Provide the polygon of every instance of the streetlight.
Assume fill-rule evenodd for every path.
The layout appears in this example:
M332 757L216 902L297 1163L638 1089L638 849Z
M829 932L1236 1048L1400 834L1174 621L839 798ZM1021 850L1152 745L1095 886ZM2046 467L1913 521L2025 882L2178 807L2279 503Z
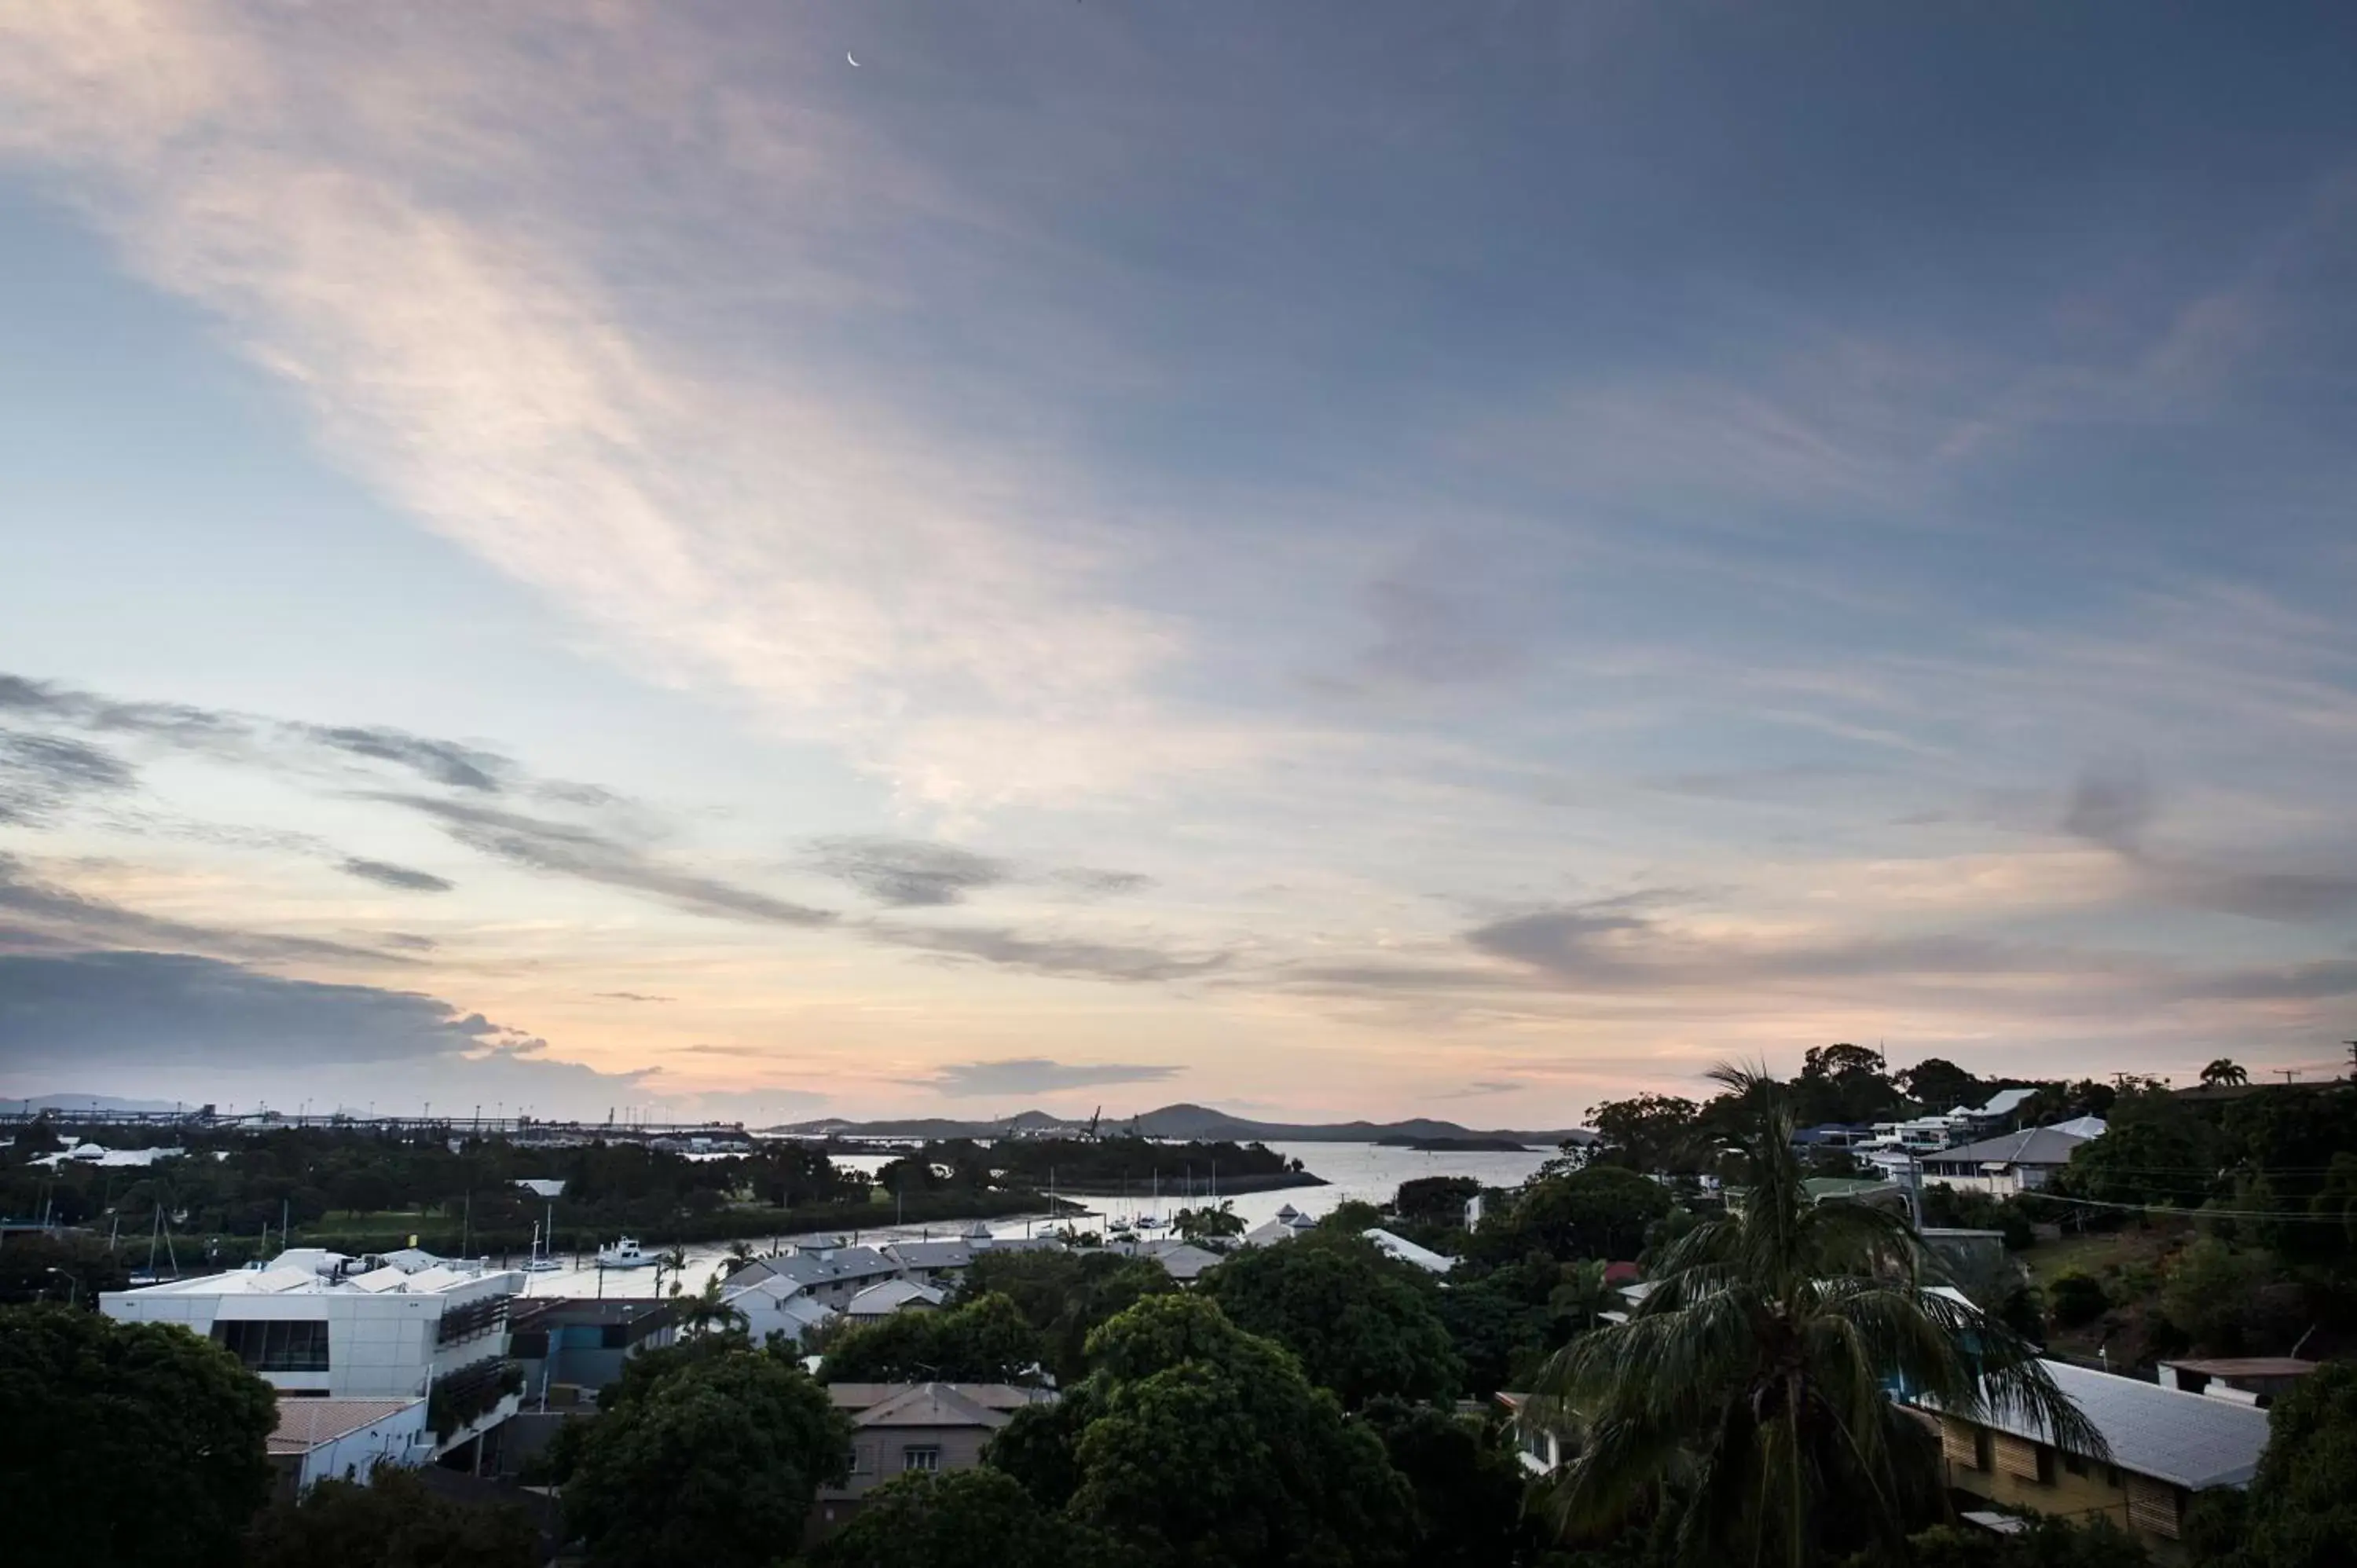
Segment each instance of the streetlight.
M68 1278L70 1286L69 1305L70 1308L78 1304L79 1277L66 1270L56 1266L51 1266L45 1269L45 1273Z

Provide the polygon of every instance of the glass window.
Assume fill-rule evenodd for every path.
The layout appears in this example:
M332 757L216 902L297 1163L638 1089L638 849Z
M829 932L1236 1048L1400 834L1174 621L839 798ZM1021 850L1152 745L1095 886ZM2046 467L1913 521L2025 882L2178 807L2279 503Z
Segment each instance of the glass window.
M940 1468L941 1449L937 1446L908 1446L902 1450L902 1468L904 1472L934 1472Z
M252 1369L264 1372L321 1372L329 1369L328 1325L322 1320L234 1320L215 1323L213 1337Z

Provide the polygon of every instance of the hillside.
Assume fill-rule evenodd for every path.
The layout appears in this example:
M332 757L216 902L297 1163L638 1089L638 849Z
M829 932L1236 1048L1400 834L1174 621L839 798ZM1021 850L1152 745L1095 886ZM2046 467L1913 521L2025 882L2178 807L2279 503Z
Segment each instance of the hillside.
M1419 1117L1398 1122L1283 1122L1254 1121L1200 1105L1179 1103L1140 1113L1133 1122L1142 1135L1166 1139L1249 1142L1379 1142L1386 1139L1472 1141L1549 1148L1567 1140L1586 1143L1592 1135L1582 1129L1522 1131L1470 1129L1451 1122ZM834 1135L869 1138L996 1138L1015 1131L1029 1133L1085 1131L1086 1120L1063 1120L1035 1109L1013 1117L981 1121L922 1118L862 1122L828 1118L764 1129L771 1133L805 1136ZM1106 1117L1103 1131L1129 1131L1134 1119Z

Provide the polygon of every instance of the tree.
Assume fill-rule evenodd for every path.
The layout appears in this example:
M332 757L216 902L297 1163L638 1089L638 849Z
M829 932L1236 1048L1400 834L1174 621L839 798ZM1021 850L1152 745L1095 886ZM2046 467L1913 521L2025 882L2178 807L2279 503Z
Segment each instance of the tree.
M536 1568L541 1559L539 1531L527 1513L518 1506L453 1502L432 1493L412 1469L382 1464L367 1484L334 1479L319 1482L296 1499L277 1502L256 1520L249 1540L244 1568L316 1568L329 1562L348 1568Z
M2195 1350L2210 1354L2238 1354L2244 1352L2244 1325L2257 1289L2266 1280L2266 1271L2259 1260L2237 1251L2215 1237L2201 1237L2190 1243L2170 1262L2161 1292L2161 1306L2169 1322L2191 1338Z
M772 1563L799 1541L818 1486L844 1477L851 1429L815 1382L775 1357L734 1347L679 1368L591 1422L564 1490L567 1530L587 1542L590 1563L607 1568L756 1568Z
M1462 1229L1467 1204L1482 1191L1480 1181L1471 1176L1443 1176L1415 1178L1399 1185L1391 1209L1399 1219L1415 1223Z
M742 1311L723 1299L723 1277L716 1273L708 1279L699 1291L682 1299L677 1307L677 1324L682 1333L699 1334L717 1329L745 1329L748 1320Z
M0 1307L0 1518L5 1518L7 1555L22 1563L72 1563L87 1568L227 1568L239 1561L242 1533L272 1488L264 1444L277 1419L274 1392L228 1352L178 1326L130 1324L58 1305Z
M2270 1435L2242 1508L2239 1530L2227 1536L2238 1548L2219 1561L2233 1568L2333 1568L2349 1561L2350 1543L2357 1539L2357 1363L2325 1363L2276 1400L2271 1411Z
M1028 1380L1035 1375L1042 1358L1041 1339L1013 1300L1002 1294L985 1294L946 1310L902 1310L875 1324L852 1329L826 1349L821 1371L827 1382L920 1380L1003 1382Z
M1631 1259L1643 1248L1649 1228L1668 1215L1674 1205L1669 1190L1657 1181L1624 1167L1598 1165L1561 1176L1534 1181L1518 1197L1511 1212L1511 1224L1523 1235L1524 1246L1540 1249L1557 1258Z
M1527 1526L1523 1509L1526 1478L1518 1459L1495 1429L1441 1407L1413 1404L1386 1395L1370 1402L1359 1417L1382 1438L1389 1463L1407 1480L1415 1502L1418 1528L1412 1561L1434 1568L1493 1568L1512 1562L1523 1543Z
M1234 1213L1232 1202L1223 1202L1217 1207L1190 1208L1178 1210L1173 1219L1174 1228L1181 1238L1191 1242L1213 1241L1243 1235L1246 1228L1243 1218Z
M2204 1088L2227 1086L2238 1087L2247 1085L2249 1079L2248 1071L2230 1058L2222 1058L2212 1060L2201 1072L2200 1082Z
M1175 1292L1178 1287L1159 1262L1103 1251L993 1251L978 1254L962 1283L956 1301L960 1306L986 1294L1000 1294L1012 1300L1040 1337L1044 1362L1061 1386L1069 1386L1087 1376L1086 1338L1097 1326L1146 1296Z
M1614 1528L1635 1513L1674 1513L1679 1555L1800 1567L1864 1547L1901 1557L1905 1529L1939 1509L1936 1446L1885 1391L1897 1385L1963 1416L1999 1409L2039 1418L2063 1445L2101 1456L2102 1438L2047 1375L2032 1347L1979 1311L1928 1292L1938 1267L1904 1220L1871 1205L1809 1203L1791 1143L1794 1119L1782 1086L1757 1072L1722 1068L1718 1079L1756 1108L1757 1121L1742 1148L1753 1179L1740 1211L1697 1225L1665 1251L1645 1299L1629 1321L1576 1338L1549 1362L1538 1390L1578 1433L1579 1451L1559 1479L1554 1502L1573 1533Z
M1333 1391L1349 1409L1383 1393L1415 1399L1451 1397L1459 1386L1463 1369L1429 1297L1435 1294L1424 1279L1357 1236L1318 1234L1238 1254L1204 1274L1198 1286L1239 1328L1274 1339L1296 1354L1310 1381Z
M1985 1083L1975 1075L1945 1058L1931 1058L1895 1073L1893 1078L1909 1097L1926 1112L1933 1113L1986 1103L1993 1086Z
M1113 1568L1129 1555L1106 1537L1039 1504L1011 1475L988 1467L956 1472L902 1476L867 1495L852 1522L813 1554L816 1568Z
M1683 1098L1649 1093L1589 1108L1587 1117L1597 1138L1587 1153L1590 1161L1619 1165L1643 1173L1699 1170L1705 1152L1695 1146L1698 1108L1694 1101Z
M2187 1108L2164 1092L2121 1097L2105 1135L2077 1145L2054 1183L2061 1194L2117 1205L2196 1208L2213 1196L2222 1196L2217 1138L2212 1129Z
M2001 1536L1976 1527L1939 1526L1910 1537L1913 1568L2149 1568L2152 1559L2141 1542L2109 1519L2097 1515L2080 1523L2054 1517L2026 1520L2018 1533Z
M1871 1122L1893 1115L1904 1108L1904 1097L1890 1078L1883 1052L1846 1043L1808 1049L1801 1076L1785 1089L1797 1123L1803 1126L1830 1122L1854 1123Z
M1147 1298L1113 1319L1091 1336L1092 1375L1059 1406L1021 1412L993 1444L989 1463L1017 1476L1039 1500L1135 1550L1147 1568L1308 1564L1333 1568L1373 1568L1400 1562L1413 1539L1413 1500L1373 1432L1346 1420L1332 1395L1312 1388L1284 1348L1233 1326L1211 1299L1192 1293Z

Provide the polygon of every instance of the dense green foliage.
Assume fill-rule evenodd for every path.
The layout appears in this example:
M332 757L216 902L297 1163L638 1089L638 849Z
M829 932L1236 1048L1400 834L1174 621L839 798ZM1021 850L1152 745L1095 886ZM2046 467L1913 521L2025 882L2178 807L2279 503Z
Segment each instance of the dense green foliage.
M1043 1364L1061 1386L1076 1382L1087 1373L1086 1339L1097 1326L1146 1296L1173 1293L1178 1287L1159 1263L1109 1251L988 1251L977 1257L963 1280L953 1305L995 1294L1012 1301L1039 1337Z
M585 1425L564 1491L566 1525L599 1568L761 1568L799 1541L818 1486L843 1477L851 1429L817 1384L780 1358L732 1345L722 1351L679 1365Z
M958 1472L902 1476L869 1494L851 1523L813 1554L815 1568L1118 1568L1131 1557L1125 1548L1059 1510L1044 1509L1015 1477L993 1467Z
M1281 1175L1299 1167L1261 1144L1242 1145L1227 1141L1171 1144L1136 1137L1109 1136L1096 1141L1068 1139L1023 1139L1002 1141L987 1150L988 1162L1028 1186L1045 1189L1052 1174L1058 1190L1126 1189L1143 1197L1158 1183L1165 1202L1175 1208L1212 1194L1214 1175L1219 1182ZM935 1145L931 1154L938 1160L946 1145Z
M904 1309L872 1324L849 1328L826 1345L821 1373L828 1382L952 1381L1006 1382L1032 1380L1039 1372L1043 1354L1042 1339L1014 1300L1005 1295L986 1293L944 1309Z
M2083 1521L2052 1519L2033 1520L2019 1533L2001 1536L1977 1527L1942 1525L1910 1537L1913 1568L2147 1568L2153 1561L2141 1541L2111 1520L2100 1515ZM1881 1568L1885 1559L1868 1554L1854 1561L1855 1568Z
M1358 1235L1323 1231L1279 1245L1243 1251L1204 1274L1199 1286L1241 1329L1273 1339L1295 1353L1309 1380L1353 1408L1380 1394L1421 1399L1450 1397L1458 1391L1463 1371L1435 1304L1439 1292L1422 1272L1391 1259Z
M1408 1483L1415 1503L1417 1536L1409 1558L1424 1568L1501 1568L1536 1545L1534 1523L1523 1510L1527 1478L1500 1427L1429 1404L1415 1404L1388 1396L1370 1402L1359 1416L1382 1439L1387 1459Z
M1414 1539L1415 1505L1407 1484L1390 1465L1375 1433L1346 1419L1333 1395L1312 1386L1282 1347L1234 1326L1211 1299L1182 1294L1148 1298L1103 1325L1090 1339L1092 1373L1057 1406L1022 1412L991 1447L990 1462L1021 1480L1039 1502L1129 1547L1147 1565L1377 1565L1402 1562Z
M0 1511L10 1561L113 1568L224 1568L236 1563L245 1526L268 1496L273 1479L264 1444L275 1422L274 1394L230 1354L178 1326L120 1324L90 1311L39 1305L0 1308Z
M2246 1497L2204 1495L2197 1500L2197 1520L2204 1505L2223 1514L2192 1534L2204 1560L2224 1568L2333 1568L2349 1563L2357 1548L2357 1364L2339 1363L2309 1374L2273 1405L2269 1440Z
M541 1560L539 1532L524 1509L512 1505L460 1504L436 1496L414 1471L389 1466L380 1467L370 1483L322 1480L296 1500L277 1502L254 1522L247 1546L244 1568L535 1568Z

